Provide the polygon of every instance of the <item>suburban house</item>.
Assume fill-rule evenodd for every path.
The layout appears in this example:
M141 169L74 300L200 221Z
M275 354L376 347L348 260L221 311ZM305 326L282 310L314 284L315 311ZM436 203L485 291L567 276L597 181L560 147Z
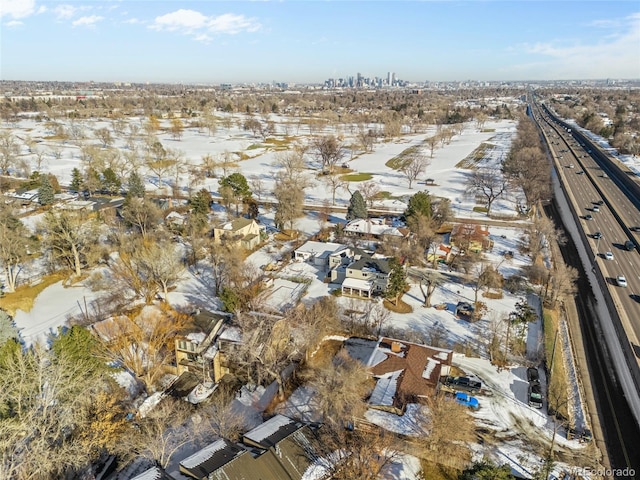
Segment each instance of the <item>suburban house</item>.
M384 219L376 218L369 218L367 219L356 219L349 222L345 225L344 230L345 233L350 235L369 236L379 238L389 236L403 238L407 238L410 233L409 229L405 227L393 226L391 223Z
M352 337L344 341L344 347L351 357L363 363L377 381L368 401L371 408L402 414L407 404L420 402L420 400L434 395L441 375L448 374L452 361L453 351L384 337L376 340Z
M486 226L475 224L456 224L453 228L450 235L450 244L457 247L462 250L467 250L478 253L482 251L489 250L493 247L493 242L490 238L489 231Z
M220 439L181 461L179 465L180 473L189 478L200 480L245 480L249 479L272 480L301 480L311 465L313 460L310 450L312 431L308 426L281 415L277 415L243 435L241 442L233 443L226 439Z
M390 267L388 259L378 258L374 258L368 255L364 255L347 266L345 270L345 278L342 284L341 290L344 295L349 295L369 298L374 295L383 294L387 289L390 271Z
M297 261L303 261L311 263L320 268L325 268L330 267L329 257L338 254L340 252L344 252L349 248L344 245L337 243L311 241L307 241L294 251L294 259Z
M229 325L230 315L225 313L204 311L197 313L191 317L191 322L182 334L175 337L176 375L181 376L186 372L192 373L204 382L218 382L225 375L229 373L229 365L226 353L231 350L230 345L240 343L241 341L238 329Z
M243 218L240 218L224 223L214 228L214 242L217 243L225 242L233 244L249 250L255 248L260 242L260 228L256 221L252 219Z

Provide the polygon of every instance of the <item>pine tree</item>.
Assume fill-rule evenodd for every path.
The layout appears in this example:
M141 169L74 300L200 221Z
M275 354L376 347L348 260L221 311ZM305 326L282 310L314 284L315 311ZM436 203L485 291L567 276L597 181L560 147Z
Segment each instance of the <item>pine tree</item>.
M132 171L128 179L128 191L127 195L131 197L144 198L145 194L145 188L141 178L136 171Z
M202 216L206 216L210 211L210 207L212 198L210 193L205 189L201 189L193 195L190 201L191 208L194 215Z
M346 219L348 221L356 219L366 219L368 215L366 202L360 192L357 190L351 195L350 203L347 210Z
M402 265L394 258L389 259L389 265L391 268L386 293L386 297L391 300L393 300L394 305L397 305L398 301L404 292L407 285L406 278L406 273Z
M422 215L426 217L432 217L432 206L431 197L428 192L418 192L409 199L408 206L405 212L405 219L415 215Z
M12 339L17 340L19 339L19 333L17 328L13 320L5 311L0 309L0 346L4 345L7 341Z
M104 170L102 174L102 188L108 192L113 195L118 193L120 189L121 185L121 181L118 177L116 173L109 167Z
M81 173L78 168L73 168L72 173L72 179L70 184L70 188L72 191L79 192L81 189L83 181L83 178Z
M44 206L53 204L54 200L54 190L48 175L40 175L40 186L38 192L40 205Z

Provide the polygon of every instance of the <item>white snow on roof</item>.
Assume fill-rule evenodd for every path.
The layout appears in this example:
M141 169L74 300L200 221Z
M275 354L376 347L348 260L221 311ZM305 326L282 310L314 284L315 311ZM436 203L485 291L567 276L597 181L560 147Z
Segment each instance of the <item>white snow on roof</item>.
M145 399L138 409L139 414L143 418L161 401L164 395L164 392L156 392Z
M224 439L220 439L181 461L180 464L186 468L193 468L201 464L213 456L217 452L224 449L226 447L226 443Z
M385 375L378 380L368 403L372 405L391 406L393 405L393 399L396 392L398 379L403 370L399 370Z
M240 330L236 327L226 327L219 336L219 340L224 340L236 342L241 343L242 339Z
M277 432L280 428L294 422L293 420L287 417L278 414L272 418L252 430L244 435L247 438L257 443L258 443Z
M378 348L378 346L376 346L376 347L372 353L370 358L367 364L368 367L372 367L382 362L387 359L387 356L382 349Z
M354 288L360 290L365 290L369 291L371 289L371 285L369 281L352 278L346 278L343 282L342 287L347 288Z
M215 344L209 347L205 352L203 356L206 359L213 359L218 351L218 346Z
M296 253L306 253L311 254L318 257L326 256L344 247L342 244L337 243L325 242L308 241L304 244L296 249Z
M160 479L162 474L161 470L157 467L153 467L132 478L131 480L156 480Z
M430 357L428 360L424 370L422 374L422 377L426 379L430 379L434 369L440 362Z
M200 344L206 339L206 334L202 332L194 332L187 335L186 334L186 338L191 341L191 342L199 345Z
M443 351L434 355L434 357L443 360L447 360L448 358L448 352Z

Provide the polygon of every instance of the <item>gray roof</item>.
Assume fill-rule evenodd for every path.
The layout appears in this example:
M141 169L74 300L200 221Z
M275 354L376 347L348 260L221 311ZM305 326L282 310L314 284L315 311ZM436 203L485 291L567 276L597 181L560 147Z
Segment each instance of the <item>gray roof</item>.
M368 257L363 257L358 260L350 264L348 268L356 270L360 270L373 269L381 273L388 274L390 271L389 261L386 259L380 259Z

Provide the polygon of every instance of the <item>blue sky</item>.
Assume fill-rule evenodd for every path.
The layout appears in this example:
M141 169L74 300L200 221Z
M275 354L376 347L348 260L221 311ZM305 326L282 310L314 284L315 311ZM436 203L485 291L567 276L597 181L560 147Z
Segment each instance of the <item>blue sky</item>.
M416 81L640 78L640 1L531 1L521 0L499 1L266 1L74 0L63 2L36 0L0 0L0 80L44 80L215 83L257 82L315 82L352 75L385 76L390 70L403 80Z

